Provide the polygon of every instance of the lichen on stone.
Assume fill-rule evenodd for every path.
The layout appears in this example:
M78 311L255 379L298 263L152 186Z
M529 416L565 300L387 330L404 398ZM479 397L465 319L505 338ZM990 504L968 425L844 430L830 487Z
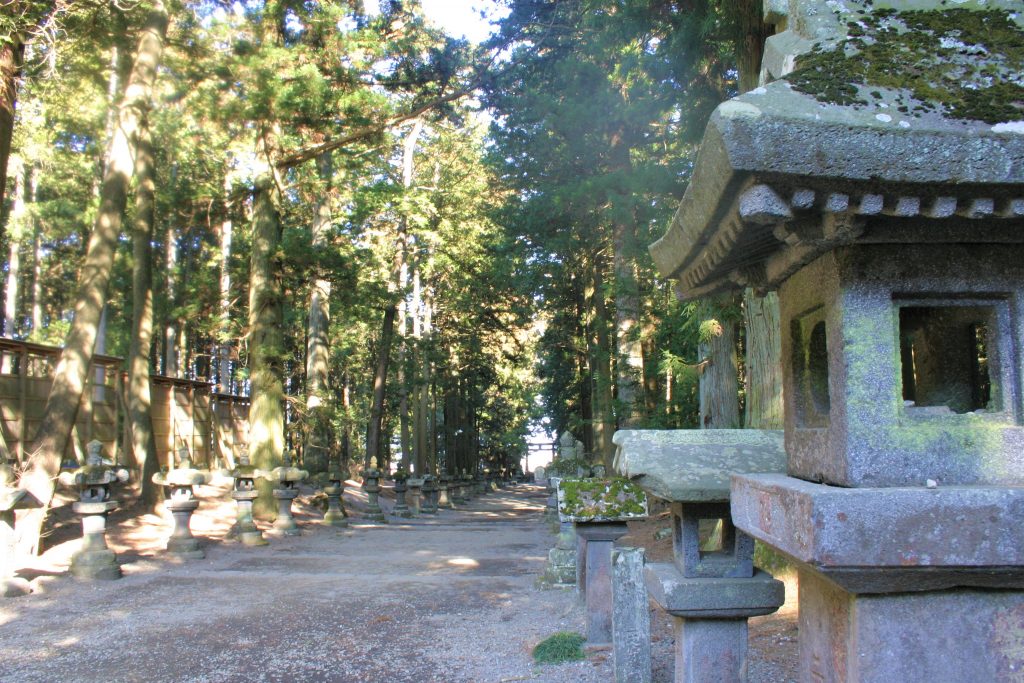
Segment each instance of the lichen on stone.
M563 479L559 484L559 504L561 514L576 519L614 519L647 515L646 495L640 487L626 479L616 478L614 479Z
M949 118L995 123L1024 119L1024 33L1009 11L957 9L904 11L880 8L866 11L847 23L847 36L830 48L819 45L797 60L797 69L785 78L793 88L826 103L858 107L873 106L883 100L882 88L898 91L896 109L904 114L937 111Z

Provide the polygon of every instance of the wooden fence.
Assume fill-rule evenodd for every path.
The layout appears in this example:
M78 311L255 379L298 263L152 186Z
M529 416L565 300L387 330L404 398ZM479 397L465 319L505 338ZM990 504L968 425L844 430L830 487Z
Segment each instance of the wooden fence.
M163 466L170 464L170 453L186 445L195 461L206 466L231 465L237 452L247 444L249 398L216 393L210 383L161 376L151 376L152 411L158 458ZM0 422L9 452L21 462L33 451L36 433L52 381L52 373L60 354L61 348L0 338ZM86 444L95 438L104 444L104 453L115 455L119 462L131 462L131 441L125 416L127 378L122 369L124 359L96 354L89 376L90 381L84 392L71 441L64 458L82 461Z

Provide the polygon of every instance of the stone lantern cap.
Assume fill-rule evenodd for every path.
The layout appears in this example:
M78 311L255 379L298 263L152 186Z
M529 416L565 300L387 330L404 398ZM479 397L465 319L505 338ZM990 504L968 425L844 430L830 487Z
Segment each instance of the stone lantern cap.
M632 519L642 519L648 516L648 503L646 494L636 485L624 479L562 479L557 484L558 507L560 519L564 522L586 523L607 522L622 522Z
M784 472L786 468L786 455L782 430L756 430L717 429L713 430L619 430L613 437L617 452L614 464L616 471L655 497L674 502L693 503L722 503L730 500L730 475L734 473Z
M32 496L29 496L27 490L16 487L16 481L13 469L7 463L0 463L0 511L6 512L27 507L32 507L35 500Z
M59 478L64 485L74 485L80 488L86 488L94 486L106 486L116 482L126 482L130 478L127 469L114 466L113 462L102 457L102 443L95 440L87 445L86 464L68 472L61 473Z
M212 473L208 471L194 468L191 460L185 459L179 463L178 467L172 469L165 473L161 472L154 474L153 481L158 484L165 486L178 487L203 485L209 483L213 477Z
M709 121L687 189L667 233L649 249L661 275L678 280L678 294L690 299L744 286L772 290L797 270L840 245L877 242L904 243L1022 241L1019 226L1024 213L1024 72L1024 11L1012 0L947 3L943 0L879 1L774 0L768 20L788 29L768 39L763 71L772 82L719 105ZM888 67L913 63L915 69Z
M270 471L261 473L262 478L275 483L292 482L296 482L301 481L309 476L308 472L299 468L290 466L277 467Z

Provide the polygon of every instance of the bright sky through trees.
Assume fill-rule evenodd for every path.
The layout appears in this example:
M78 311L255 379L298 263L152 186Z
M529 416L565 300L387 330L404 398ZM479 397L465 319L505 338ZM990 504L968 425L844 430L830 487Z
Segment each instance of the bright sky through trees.
M422 6L425 14L449 34L458 37L463 37L475 43L481 42L489 36L493 28L490 22L495 21L507 14L507 8L501 8L490 0L422 0ZM378 0L367 0L365 4L368 13L376 13L378 6ZM489 19L482 18L480 12L484 12Z

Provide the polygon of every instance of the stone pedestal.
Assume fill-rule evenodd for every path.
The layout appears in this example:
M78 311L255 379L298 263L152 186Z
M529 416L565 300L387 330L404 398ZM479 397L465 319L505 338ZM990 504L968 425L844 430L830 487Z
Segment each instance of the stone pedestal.
M436 480L432 475L426 475L423 479L423 484L422 491L423 501L421 507L421 513L431 515L437 514L439 506L438 503L438 490Z
M278 502L278 513L277 517L273 523L270 533L283 536L296 536L302 534L295 520L291 509L293 500L298 496L298 489L289 487L273 488L272 495Z
M117 502L108 500L91 502L80 501L73 503L72 510L82 516L83 535L80 550L73 555L70 568L71 573L78 578L107 580L120 578L122 574L114 552L110 550L105 541L106 516L118 506Z
M394 478L394 490L396 498L395 504L392 510L392 515L399 517L407 518L412 516L410 505L408 503L409 498L408 491L407 476L403 473L397 472Z
M614 541L628 532L627 524L614 522L597 522L593 523L576 523L576 535L586 540L585 570L587 625L586 634L588 647L602 647L612 644L612 609L613 605L611 560Z
M1024 523L1024 489L1017 487L974 486L865 488L830 487L780 475L748 475L734 477L733 515L737 525L796 560L800 576L800 671L802 680L847 683L896 680L918 683L1014 680L1024 666L1016 635L1024 624L1024 543L1015 542ZM937 646L956 653L955 657L935 656Z
M410 478L408 481L409 492L408 490L408 497L411 516L419 516L421 512L422 498L423 479L419 478Z
M172 498L165 501L165 507L171 512L174 525L166 547L169 554L182 559L201 559L205 557L205 553L198 540L192 534L190 528L190 518L199 505L199 500L192 495L190 491L188 496L176 497L172 492Z
M349 525L348 521L341 503L344 489L344 484L341 479L331 480L329 485L324 487L324 492L327 496L328 500L328 508L325 513L323 521L325 525L343 528Z
M652 674L650 629L651 623L644 577L644 548L617 548L612 552L613 580L613 612L612 619L615 683L651 683Z
M542 580L545 584L556 587L569 587L576 583L577 571L577 561L576 538L574 526L571 522L560 523L560 529L557 537L556 546L549 551L547 564Z
M455 506L452 503L450 489L451 478L446 472L442 472L438 478L438 509L451 509Z
M231 492L231 496L236 502L236 521L229 534L245 546L257 546L268 545L262 533L255 524L253 517L253 501L258 497L258 493L255 489L243 490L236 489Z

